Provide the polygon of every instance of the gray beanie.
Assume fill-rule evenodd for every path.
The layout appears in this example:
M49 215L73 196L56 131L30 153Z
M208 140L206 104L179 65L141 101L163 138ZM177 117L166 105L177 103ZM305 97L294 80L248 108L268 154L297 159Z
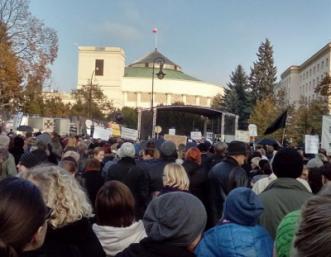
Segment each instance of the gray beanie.
M176 148L176 144L171 141L167 141L163 142L160 148L160 151L163 156L165 156L169 157L175 155L177 153Z
M204 207L200 200L191 194L182 192L170 192L172 193L167 193L153 200L149 205L144 216L143 221L148 237L155 241L165 241L170 244L180 246L188 246L202 233L206 225L207 215Z
M117 153L120 159L121 158L127 157L134 158L135 156L135 148L133 144L129 142L125 142L127 143L123 143Z

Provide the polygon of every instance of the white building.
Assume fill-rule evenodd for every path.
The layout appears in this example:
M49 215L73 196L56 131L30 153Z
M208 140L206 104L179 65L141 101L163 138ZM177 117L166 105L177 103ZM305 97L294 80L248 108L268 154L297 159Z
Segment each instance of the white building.
M167 75L161 80L155 76L154 83L154 106L162 104L167 105L177 102L182 102L187 105L195 105L207 107L211 107L212 98L218 94L224 94L224 88L220 86L202 81L182 72L181 67L173 62L156 50L132 64L126 66L125 61L125 54L123 49L112 47L79 47L78 66L78 87L91 81L99 85L106 95L113 103L115 107L120 108L125 106L132 107L151 107L152 76L153 62L155 65L155 74L159 71L160 67L158 61L161 57L164 61L163 71Z
M319 96L315 92L316 87L321 81L326 74L331 74L331 42L325 46L305 61L299 66L295 65L291 66L287 69L281 75L280 88L285 90L286 95L286 99L289 104L297 104L301 97L305 97L309 102Z

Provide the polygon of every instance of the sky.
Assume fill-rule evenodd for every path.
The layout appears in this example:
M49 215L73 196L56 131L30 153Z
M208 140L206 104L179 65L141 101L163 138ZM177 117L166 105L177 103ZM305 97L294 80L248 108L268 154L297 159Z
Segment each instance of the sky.
M34 16L40 19L48 26L56 30L59 38L59 47L58 56L55 62L51 67L52 75L50 84L52 89L64 91L70 91L76 88L77 80L78 46L110 46L123 48L126 55L126 66L154 49L154 40L152 32L153 27L158 27L158 49L171 60L180 65L184 72L205 81L225 85L229 80L229 76L238 64L242 65L248 75L253 63L256 59L256 52L261 42L268 38L273 45L275 65L278 71L278 77L291 65L299 65L317 51L331 41L331 0L188 0L69 0L30 0L30 10Z

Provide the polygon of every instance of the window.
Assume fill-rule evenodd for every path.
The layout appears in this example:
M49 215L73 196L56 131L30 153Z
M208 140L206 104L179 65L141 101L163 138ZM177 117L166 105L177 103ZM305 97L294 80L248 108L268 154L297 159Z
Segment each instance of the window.
M313 70L313 74L315 74L316 68L314 65Z
M96 59L95 62L95 75L98 76L103 76L104 66L104 60L102 59Z
M322 61L321 65L321 69L325 68L324 67L324 61Z
M137 100L137 94L134 92L128 92L127 96L127 100L130 102L136 102Z
M309 71L309 75L310 77L312 73L312 69L310 69Z
M317 64L317 70L318 72L320 68L320 64Z

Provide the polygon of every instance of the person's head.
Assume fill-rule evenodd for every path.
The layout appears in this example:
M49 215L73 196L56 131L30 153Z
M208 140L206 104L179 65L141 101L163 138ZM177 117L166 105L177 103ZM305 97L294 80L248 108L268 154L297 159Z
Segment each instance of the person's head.
M117 154L120 159L125 158L135 158L135 154L136 154L135 148L133 144L129 142L124 142L126 143L123 143L119 149L118 148Z
M101 169L101 165L100 161L99 161L96 159L89 159L87 162L86 167L85 165L85 170L86 172L95 171L100 171Z
M93 158L99 161L100 162L102 162L104 158L105 154L104 149L101 147L96 147L93 151Z
M318 157L317 157L310 159L307 163L307 167L308 169L315 168L319 168L323 166L323 161Z
M229 144L228 149L228 155L236 160L241 167L245 162L247 158L247 146L244 142L238 141L233 141Z
M63 169L57 166L47 166L43 167L41 166L19 174L20 177L27 179L34 183L41 191L45 202L49 207L53 209L53 214L50 223L53 227L58 228L81 219L83 217L90 217L92 214L92 208L86 194L82 189L75 178L69 173Z
M300 177L301 174L303 169L303 160L299 153L295 150L293 149L285 148L279 151L278 151L273 160L272 165L273 171L278 178L286 177L291 178L296 178Z
M330 217L331 205L331 189L329 185L318 195L311 198L307 201L302 209L301 219L294 243L294 245L297 251L297 256L300 257L325 256L329 256L331 251L331 221Z
M18 256L25 251L30 251L38 248L43 244L47 228L47 220L52 211L47 208L43 200L41 193L37 187L27 180L15 177L9 177L0 181L0 256Z
M269 161L265 159L261 159L259 162L259 164L260 170L264 173L262 174L269 175L273 172L272 171Z
M224 204L223 219L238 224L245 226L256 226L258 219L262 213L264 208L263 207L262 202L258 196L250 189L245 187L239 187L232 190L228 195L226 199Z
M62 159L59 165L62 168L70 173L70 174L75 175L77 171L77 164L74 158L73 158L69 156L70 157L66 157Z
M143 222L148 236L151 240L159 242L165 242L172 245L186 247L190 250L193 250L197 244L206 225L207 215L204 206L198 198L188 193L182 192L171 192L156 198L149 204L143 218Z
M309 169L305 166L304 165L302 173L300 177L300 178L305 180L308 181L309 173Z
M174 143L171 141L166 141L162 143L160 147L160 154L162 159L176 159L178 157L175 143Z
M210 144L206 142L202 142L204 143L201 143L197 146L199 150L200 150L202 154L204 154L208 152L210 147Z
M70 157L74 159L76 163L78 163L80 159L80 154L78 152L70 150L69 150L65 152L64 152L62 156L62 160L68 157Z
M199 165L201 165L201 154L200 150L196 147L192 147L188 149L185 155L185 160L189 160L194 162L195 163Z
M321 168L310 168L308 174L308 182L313 194L317 194L321 189L323 185L323 182Z
M261 159L260 157L255 157L251 159L251 168L254 169L258 169L260 168L259 163Z
M134 209L135 203L134 198L129 188L124 184L118 181L109 181L104 184L97 193L95 205L96 216L96 220L97 224L101 226L124 227L130 226L134 221Z
M155 143L151 141L149 142L147 142L143 152L143 158L146 159L151 159L155 158Z
M179 190L183 190L188 191L189 189L189 179L185 170L183 166L179 164L173 163L169 163L164 167L163 176L163 186L166 186L179 189Z
M16 136L14 139L14 148L18 149L22 149L24 145L24 141L23 137L19 136Z
M36 154L34 154L30 152L25 152L27 153L22 154L19 161L17 165L17 168L18 172L22 172L32 168L38 165L41 161Z
M225 142L218 142L214 144L215 155L216 154L220 156L224 156L227 150L228 146Z
M325 184L330 183L331 181L331 163L327 163L325 164L320 168L322 176L322 183Z

